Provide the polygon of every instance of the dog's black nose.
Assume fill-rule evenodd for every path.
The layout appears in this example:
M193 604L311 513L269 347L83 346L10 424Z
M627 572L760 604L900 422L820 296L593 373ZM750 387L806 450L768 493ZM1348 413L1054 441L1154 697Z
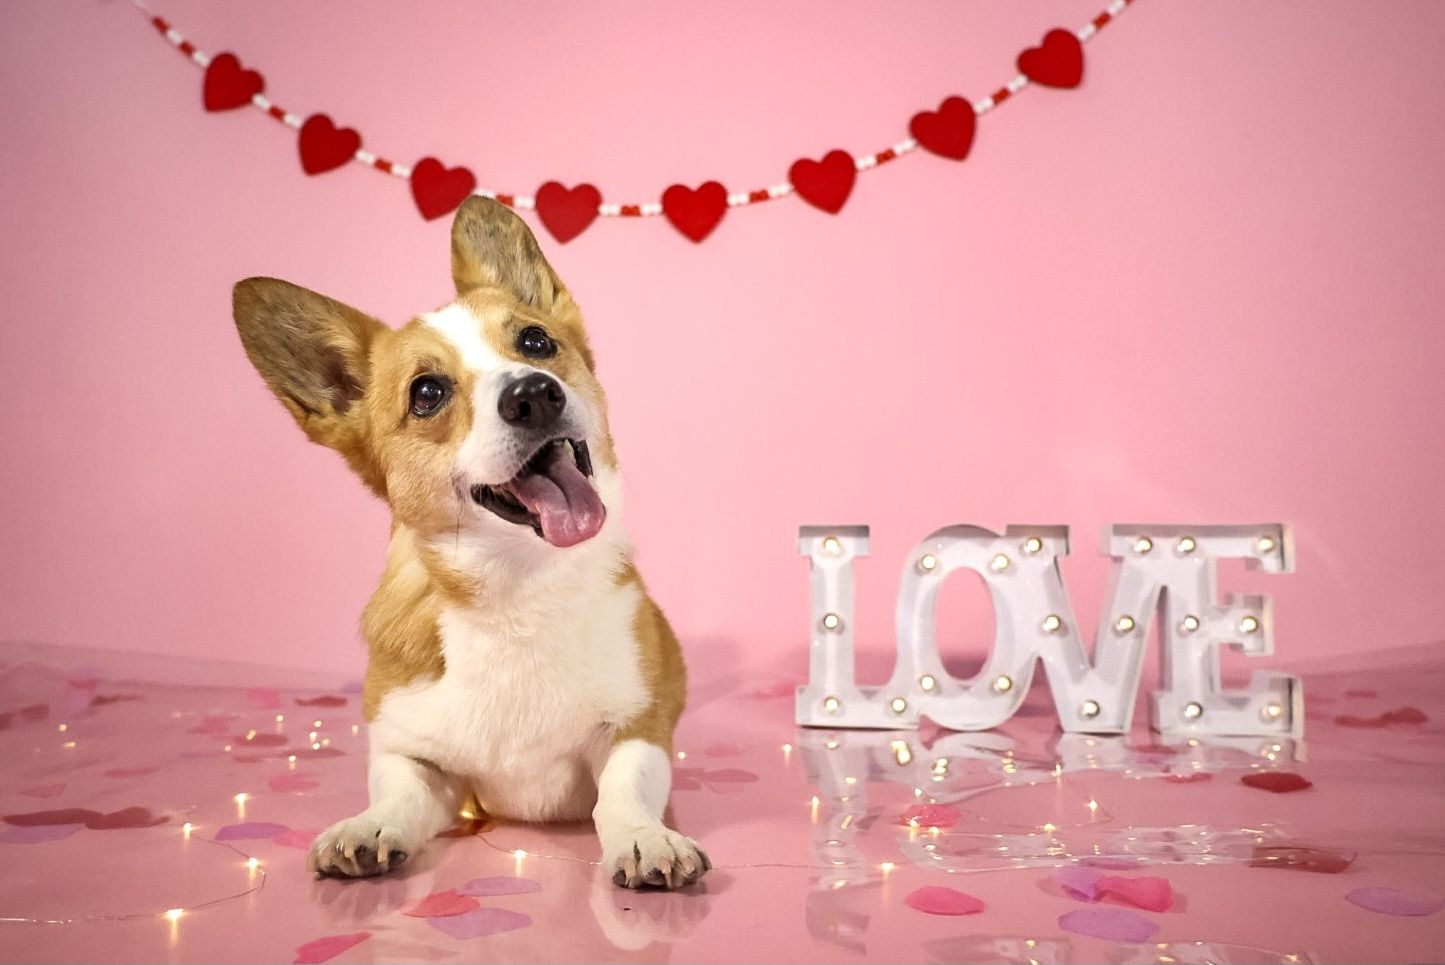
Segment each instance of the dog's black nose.
M554 423L565 407L566 396L561 386L552 376L537 371L507 385L501 392L498 405L499 414L506 423L527 429L545 429Z

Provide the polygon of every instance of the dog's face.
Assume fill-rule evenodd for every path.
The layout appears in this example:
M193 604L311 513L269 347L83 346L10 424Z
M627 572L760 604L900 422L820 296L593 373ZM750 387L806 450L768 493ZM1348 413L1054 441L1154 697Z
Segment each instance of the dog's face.
M286 282L254 277L236 285L234 315L247 353L269 386L313 440L337 449L370 486L390 503L395 518L428 539L461 534L516 548L519 541L565 548L587 541L601 532L608 512L602 490L613 496L616 469L605 409L580 313L523 222L504 205L474 196L459 209L452 231L452 264L459 299L394 330L349 307Z

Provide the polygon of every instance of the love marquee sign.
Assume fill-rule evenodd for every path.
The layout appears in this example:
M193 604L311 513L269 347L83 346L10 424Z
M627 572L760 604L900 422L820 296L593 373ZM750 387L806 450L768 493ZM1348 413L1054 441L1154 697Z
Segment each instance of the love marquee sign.
M854 597L853 560L869 551L867 526L801 526L798 549L811 561L812 624L809 681L797 693L796 722L804 726L886 729L917 728L921 714L952 730L984 730L1003 724L1022 706L1037 662L1042 663L1064 732L1096 734L1126 733L1131 725L1151 621L1161 618L1163 687L1152 696L1152 727L1177 734L1302 737L1303 687L1297 676L1257 671L1243 691L1221 687L1219 649L1230 645L1257 657L1274 652L1270 600L1260 595L1231 595L1217 603L1217 559L1244 559L1248 568L1282 574L1293 570L1291 537L1284 525L1114 525L1103 533L1102 550L1113 558L1110 588L1095 635L1092 658L1085 653L1057 560L1068 553L1068 529L1061 526L1008 526L1002 536L975 526L948 526L927 536L905 560L896 611L897 661L890 680L881 687L860 686L855 680L853 622ZM937 647L935 616L938 592L945 578L960 569L981 575L991 595L996 620L994 646L981 672L971 681L960 681L946 672Z

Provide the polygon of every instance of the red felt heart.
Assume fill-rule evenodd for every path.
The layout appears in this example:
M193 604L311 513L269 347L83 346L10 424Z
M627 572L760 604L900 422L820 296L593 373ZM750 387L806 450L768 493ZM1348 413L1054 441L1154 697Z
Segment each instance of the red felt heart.
M1046 34L1041 45L1021 52L1017 60L1018 70L1033 82L1046 86L1058 88L1075 88L1081 83L1084 68L1082 44L1071 31L1055 28Z
M582 184L570 189L556 181L548 181L537 190L535 201L538 214L545 227L561 243L565 243L580 235L598 216L598 207L602 201L601 192L592 184Z
M717 181L709 181L694 189L675 184L666 189L662 197L664 214L677 230L694 242L700 242L712 232L722 219L727 210L727 189Z
M820 162L805 158L797 161L789 169L789 179L798 195L805 201L828 213L838 213L850 195L856 180L856 165L851 155L841 150L832 150Z
M480 906L474 897L462 895L454 890L431 893L413 906L403 911L404 915L423 918L456 916L475 909Z
M910 122L910 134L922 146L931 152L943 157L962 161L968 156L975 138L977 119L972 104L963 97L951 96L943 101L937 111L924 111L914 115Z
M474 175L465 167L447 168L438 160L428 157L417 162L412 171L410 181L413 199L425 220L433 220L453 212L474 190L477 184Z
M1269 771L1247 774L1241 777L1241 782L1247 786L1276 793L1286 793L1304 790L1312 786L1312 782L1297 774L1287 772Z
M260 73L242 68L238 59L234 54L227 52L215 56L207 67L203 85L203 102L205 110L213 112L225 111L243 106L251 102L252 97L264 91L264 81Z
M1098 891L1102 894L1111 894L1144 910L1159 912L1168 911L1173 906L1173 895L1171 886L1167 879L1161 877L1147 876L1132 878L1121 876L1101 876L1097 883Z
M352 159L361 144L361 136L352 128L337 128L329 116L323 113L317 113L308 118L300 130L298 145L303 170L309 175L324 173L339 168Z
M87 824L102 817L100 813L93 810L80 808L67 808L53 810L4 815L4 821L9 824L21 827L30 827L69 824Z

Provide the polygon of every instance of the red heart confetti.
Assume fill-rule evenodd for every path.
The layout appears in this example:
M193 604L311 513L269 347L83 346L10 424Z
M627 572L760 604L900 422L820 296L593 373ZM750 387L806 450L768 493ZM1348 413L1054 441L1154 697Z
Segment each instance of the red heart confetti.
M598 215L598 207L602 202L601 191L591 184L581 184L569 189L558 181L549 181L538 189L535 199L537 212L543 224L559 243L566 243L579 235L594 222Z
M100 817L100 813L89 809L75 808L62 808L53 810L4 815L4 821L9 824L22 827L69 824L86 824Z
M295 703L300 706L333 708L347 705L347 697L327 694L309 698L296 698Z
M87 827L94 830L138 829L158 826L169 822L169 817L152 813L149 809L142 807L130 807L121 810L99 815L86 822Z
M424 918L448 917L462 914L478 908L479 904L474 898L458 893L455 889L431 894L415 905L403 912L406 916Z
M358 933L326 936L303 944L296 949L296 956L293 960L294 965L318 965L355 946L371 937L371 932L360 932Z
M1067 30L1055 28L1046 34L1041 45L1021 52L1017 60L1018 70L1033 82L1044 86L1067 89L1077 87L1082 81L1084 66L1082 45L1075 34Z
M212 112L224 111L244 106L252 101L253 96L264 91L264 80L258 72L242 68L238 59L233 53L225 52L213 57L206 70L203 85L203 102L205 110Z
M1287 793L1305 790L1313 786L1311 782L1300 775L1288 772L1270 771L1246 774L1239 779L1247 786L1276 793Z
M1158 912L1168 911L1173 905L1173 892L1170 884L1165 878L1153 876L1144 876L1133 878L1119 876L1107 875L1098 878L1097 887L1100 895L1112 895L1144 910Z
M951 888L939 886L923 886L906 895L904 901L906 905L926 914L948 916L956 916L976 914L985 910L987 906L982 900Z
M974 141L977 125L976 115L972 103L962 97L952 96L944 100L937 111L925 111L914 115L909 124L910 135L923 147L933 153L946 158L961 161L967 158Z
M308 118L301 128L298 140L298 148L303 171L310 176L331 171L343 166L354 157L362 142L359 133L351 128L337 128L329 116L323 113L317 113ZM308 702L297 701L304 706Z
M451 213L475 190L476 184L475 176L465 167L448 168L434 158L429 157L421 159L413 168L410 180L411 190L416 206L426 220L433 220Z
M789 171L789 179L799 197L823 211L836 214L840 211L850 195L856 181L857 172L854 158L844 150L832 150L819 161L804 158L794 162Z
M1334 718L1335 725L1356 728L1379 729L1394 725L1420 725L1430 720L1427 714L1418 708L1410 705L1381 713L1376 717L1362 717L1351 715L1341 715Z
M709 181L694 189L676 183L665 190L662 197L664 215L681 234L695 242L701 242L718 226L727 210L727 189L717 181Z
M961 820L962 812L948 804L913 804L904 811L902 818L904 823L915 823L923 827L951 828Z

